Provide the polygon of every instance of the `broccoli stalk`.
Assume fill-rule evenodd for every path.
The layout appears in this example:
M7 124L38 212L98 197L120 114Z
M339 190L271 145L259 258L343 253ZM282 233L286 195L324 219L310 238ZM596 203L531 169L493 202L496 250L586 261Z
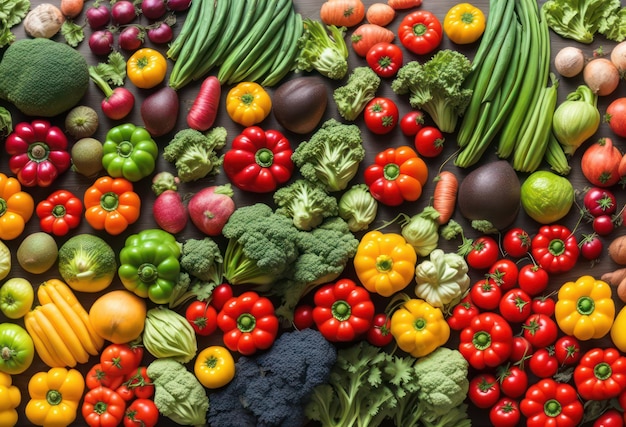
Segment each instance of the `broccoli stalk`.
M358 126L353 124L344 124L334 119L328 119L311 137L308 142L304 142L298 145L292 156L293 162L299 169L302 176L309 181L321 183L328 192L340 191L346 188L357 172L360 163L365 156L361 132Z
M328 194L320 184L311 182L303 179L299 179L287 186L279 188L274 194L274 201L277 206L276 213L282 214L292 219L294 224L298 229L307 231L318 226L327 217L338 215L338 204L336 198Z
M417 61L411 61L401 67L391 85L392 90L399 95L408 94L411 107L421 109L428 113L439 129L443 132L450 133L454 131L459 117L463 115L472 95L472 90L461 87L471 70L471 61L461 53L448 49L437 52L431 59L422 65Z
M347 60L349 53L346 43L344 39L345 27L338 27L334 25L325 25L320 21L309 19L303 21L304 27L304 31L298 42L300 52L296 59L296 69L304 71L311 71L314 69L323 75L332 79L338 80L343 78L347 74L348 68Z
M333 93L333 97L340 115L345 119L351 121L355 120L364 109L369 101L374 98L381 82L380 77L369 67L363 66L354 68L345 85L336 88Z
M163 153L163 158L170 163L174 163L176 168L179 179L183 182L191 182L219 172L219 168L223 162L223 155L219 157L216 151L224 147L226 142L227 132L224 127L215 127L205 133L192 129L184 129L177 132L172 140L165 147Z

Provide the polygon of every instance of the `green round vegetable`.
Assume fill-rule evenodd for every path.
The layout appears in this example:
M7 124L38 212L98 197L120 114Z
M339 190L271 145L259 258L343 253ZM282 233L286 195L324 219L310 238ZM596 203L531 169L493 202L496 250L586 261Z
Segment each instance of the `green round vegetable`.
M70 238L60 247L58 255L58 266L59 272L65 281L72 289L82 292L98 292L103 290L111 284L117 271L116 255L111 246L104 240L97 236L89 234L79 234Z
M34 356L34 344L30 336L26 330L17 324L9 323L2 323L0 326L0 371L10 375L20 374L27 370L32 363Z
M147 313L143 334L143 344L146 350L156 358L170 358L182 363L187 363L195 357L197 350L197 342L195 332L185 317L163 306L150 309Z

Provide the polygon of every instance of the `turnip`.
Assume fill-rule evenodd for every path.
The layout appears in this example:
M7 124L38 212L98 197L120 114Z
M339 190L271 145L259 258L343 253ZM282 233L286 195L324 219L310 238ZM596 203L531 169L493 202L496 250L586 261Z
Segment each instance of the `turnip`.
M561 75L565 77L574 77L582 72L585 64L585 59L583 51L577 47L569 46L561 49L555 57L554 63L556 71Z
M134 51L138 49L143 45L145 38L146 34L144 29L137 25L130 25L122 30L119 35L118 40L119 47L124 50L129 51Z
M175 234L180 232L186 227L189 217L187 208L183 202L179 192L172 190L166 190L158 195L153 204L153 216L158 226L169 233Z
M220 235L225 224L235 209L235 204L232 197L234 193L229 183L221 186L213 186L205 188L194 194L189 201L188 205L189 215L194 225L202 232L210 236L216 236Z

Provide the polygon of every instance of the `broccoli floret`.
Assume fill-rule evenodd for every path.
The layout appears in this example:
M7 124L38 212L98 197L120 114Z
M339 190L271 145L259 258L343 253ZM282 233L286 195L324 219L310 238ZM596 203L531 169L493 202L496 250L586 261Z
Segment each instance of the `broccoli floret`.
M89 67L85 58L80 52L64 43L56 42L46 38L25 38L11 43L4 53L0 65L0 97L10 102L25 115L32 116L52 117L60 114L75 106L82 98L88 89L90 80L89 73Z
M315 69L321 74L332 79L338 80L343 78L347 74L348 68L347 60L349 53L344 37L346 28L333 25L325 25L320 21L309 19L303 20L304 30L298 42L300 50L299 54L296 58L296 69L304 71L311 71Z
M157 196L161 194L167 190L177 191L180 180L171 173L166 171L164 171L156 174L153 178L151 188L154 193Z
M170 142L165 147L163 153L163 158L167 161L175 165L179 179L183 182L189 182L198 180L207 176L217 174L223 162L223 155L219 155L215 152L224 147L226 143L227 132L224 127L214 127L205 133L189 128L178 131Z
M147 373L152 380L155 387L154 402L160 413L181 425L200 426L206 425L206 417L209 407L209 399L204 388L195 376L182 364L170 358L159 358L148 364Z
M203 281L197 278L193 278L185 271L181 271L177 282L174 287L168 303L169 308L175 308L194 298L201 301L207 301L211 296L213 291L221 282L209 281Z
M296 245L296 238L299 232L290 218L274 212L271 207L263 203L257 203L252 205L237 208L228 219L222 231L223 236L228 239L223 266L225 278L232 284L252 284L266 286L271 284L284 276L291 264L295 261L299 254Z
M378 208L378 202L371 194L367 185L360 183L354 185L343 194L340 199L338 205L339 216L347 221L349 228L352 232L356 232L368 229L370 224L375 220Z
M391 85L392 90L399 95L408 94L411 107L425 110L442 132L450 133L454 131L459 117L463 115L472 95L472 90L461 87L472 68L470 60L460 52L447 49L438 52L428 61L422 65L417 61L411 61L401 67Z
M321 183L328 192L340 191L346 188L348 184L356 174L360 163L365 157L362 134L358 126L353 124L343 124L334 119L328 119L311 137L309 141L300 143L292 155L293 161L299 169L302 176L309 181Z
M333 97L340 115L345 119L351 121L355 120L364 109L368 102L374 98L381 82L380 77L369 67L363 66L354 68L345 85L336 88L333 93Z
M336 198L328 194L321 184L302 179L298 179L291 184L280 188L275 192L273 197L274 201L277 206L276 212L284 215L292 219L295 226L301 230L310 230L316 227L326 218L330 216L334 216L338 214L338 204Z
M250 357L240 357L236 363L235 378L225 387L211 394L211 405L208 415L209 425L223 426L298 427L305 424L304 407L314 388L326 382L337 357L337 350L317 331L310 328L298 331L285 332L278 338L270 349L263 353ZM241 414L242 422L238 422Z
M211 237L205 237L201 239L188 239L183 243L180 261L181 267L191 275L205 282L221 282L223 258L218 244Z

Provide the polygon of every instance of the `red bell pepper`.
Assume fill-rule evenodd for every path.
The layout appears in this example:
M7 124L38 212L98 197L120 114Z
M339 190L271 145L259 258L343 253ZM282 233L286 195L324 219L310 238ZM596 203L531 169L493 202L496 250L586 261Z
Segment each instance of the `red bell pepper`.
M389 148L377 154L374 164L367 167L364 173L365 184L369 187L370 192L375 199L388 206L397 206L406 201L415 201L421 196L423 187L428 179L428 167L422 158L409 146L402 146L395 148Z
M232 351L237 351L243 355L252 355L258 350L264 350L272 346L279 328L279 322L272 303L267 297L262 297L254 291L247 291L237 297L233 297L227 301L218 314L217 319L217 325L224 332L223 339L225 346Z
M234 138L231 149L224 155L223 167L226 174L231 182L240 189L251 192L262 193L272 192L280 185L286 183L291 177L294 169L294 165L291 159L292 151L289 141L283 134L275 130L264 130L257 126L249 126L243 132Z
M592 348L583 355L574 371L574 382L578 392L583 399L590 400L603 400L618 397L626 388L626 359L616 348Z
M5 149L10 156L9 163L9 169L15 174L22 185L29 187L37 186L44 187L50 186L60 174L68 170L71 164L71 157L68 151L68 142L67 138L61 129L44 120L35 120L30 123L24 122L18 123L13 132L6 138Z
M401 20L398 30L398 36L403 46L410 51L419 55L425 55L435 50L441 42L443 37L443 29L441 23L435 15L431 12L423 10L419 10L408 14Z
M82 408L82 414L87 424L91 427L114 427L120 425L124 418L126 407L126 403L119 394L113 390L102 386L100 386L88 391L84 397Z
M57 190L52 193L45 199L38 203L36 209L36 213L40 220L40 226L43 231L58 236L64 236L72 229L76 228L80 223L83 211L83 205L82 200L69 191L65 190Z
M507 361L511 354L513 347L513 334L511 326L503 317L498 314L490 312L483 312L472 319L468 327L462 330L460 336L459 350L471 366L477 369L484 369L488 367L495 367Z
M563 273L572 269L575 265L578 259L580 251L576 237L568 228L562 225L554 224L542 226L539 230L537 235L532 239L531 246L531 253L536 262L550 274Z
M375 312L375 307L367 290L349 279L341 279L333 283L327 284L318 289L314 296L313 318L318 329L328 341L337 342L343 342L352 341L361 335L366 333L372 324Z
M569 384L557 382L551 378L543 379L529 387L524 397L520 403L520 409L523 415L527 418L526 425L529 427L574 427L578 425L582 419L584 411L583 405L579 399L575 389Z

